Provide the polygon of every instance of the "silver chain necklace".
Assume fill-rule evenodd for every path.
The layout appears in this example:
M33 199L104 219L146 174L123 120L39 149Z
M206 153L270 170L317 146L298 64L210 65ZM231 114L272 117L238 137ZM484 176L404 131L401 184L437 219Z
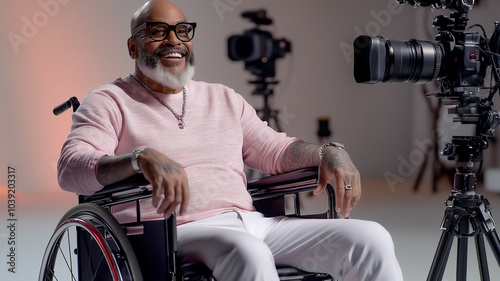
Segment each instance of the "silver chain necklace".
M132 76L147 90L153 95L153 97L169 110L175 117L178 121L178 125L180 129L184 129L186 127L185 123L183 119L185 117L186 111L186 98L187 96L185 87L183 87L183 99L182 112L180 115L173 110L170 106L161 100L158 96L146 83L142 81L139 76L135 75Z

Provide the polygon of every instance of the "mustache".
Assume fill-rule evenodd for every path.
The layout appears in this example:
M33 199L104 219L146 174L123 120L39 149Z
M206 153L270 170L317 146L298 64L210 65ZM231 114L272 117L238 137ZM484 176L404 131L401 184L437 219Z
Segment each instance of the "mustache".
M156 49L153 53L154 56L158 58L162 56L161 55L162 53L167 51L176 52L185 53L185 56L188 57L190 56L190 52L188 48L181 46L164 46L166 47Z

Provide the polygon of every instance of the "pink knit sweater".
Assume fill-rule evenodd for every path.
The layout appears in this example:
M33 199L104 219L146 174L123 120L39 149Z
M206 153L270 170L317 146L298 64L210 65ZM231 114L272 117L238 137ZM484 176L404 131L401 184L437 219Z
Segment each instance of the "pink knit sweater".
M282 153L290 143L296 140L273 130L260 120L251 106L238 94L231 89L222 85L191 81L186 87L187 91L185 129L179 129L177 121L171 112L158 101L129 75L92 91L86 96L77 112L73 114L73 123L71 132L63 146L58 165L58 178L61 188L80 194L91 194L101 189L102 185L96 180L96 165L100 158L106 155L117 155L129 153L134 149L143 145L156 149L181 164L187 173L190 192L190 200L188 209L185 215L177 217L178 225L234 210L247 211L254 210L251 198L246 190L246 179L243 170L245 164L272 174L280 173L278 162ZM177 112L181 112L183 100L182 94L168 95L157 94ZM149 201L141 203L144 220L160 218Z

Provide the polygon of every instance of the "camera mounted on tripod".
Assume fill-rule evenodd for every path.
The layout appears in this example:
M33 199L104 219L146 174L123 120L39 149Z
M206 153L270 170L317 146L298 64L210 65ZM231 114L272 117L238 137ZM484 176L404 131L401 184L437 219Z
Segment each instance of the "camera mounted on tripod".
M456 115L453 121L465 124L476 124L476 134L472 136L453 136L451 142L446 144L443 153L450 160L455 160L454 188L446 203L447 208L441 227L443 231L428 276L428 281L441 281L443 276L454 237L458 237L457 262L457 280L465 280L467 273L467 237L475 237L481 280L490 280L483 237L487 237L500 267L500 241L490 211L490 205L486 198L475 193L477 180L483 163L483 150L488 147L487 137L491 137L500 123L500 114L492 109L493 103L492 98L500 87L500 24L495 22L493 33L489 40L483 27L479 23L467 28L468 14L474 4L474 0L430 0L426 1L408 0L396 0L400 4L409 3L415 7L430 6L434 9L447 9L451 11L450 17L440 15L434 19L433 25L438 28L437 43L413 39L408 41L386 39L380 36L366 35L358 36L354 41L354 78L359 83L398 82L426 83L438 80L440 84L440 92L426 94L442 99L445 105L452 106L448 112ZM485 88L484 83L488 68L491 68L490 86ZM489 89L488 97L475 95L482 89ZM473 27L481 28L482 33L468 31ZM479 168L475 169L475 163L479 163ZM468 232L471 226L474 232Z
M414 39L407 41L386 39L380 36L368 35L358 36L354 41L354 76L357 83L400 82L409 82L419 84L440 80L440 92L427 94L442 99L449 105L456 105L448 112L459 115L453 120L465 124L477 124L476 130L478 135L493 136L494 131L500 123L500 117L498 112L491 109L493 95L500 89L500 24L495 22L493 35L488 39L482 26L476 23L467 29L468 15L474 4L474 0L435 0L431 1L397 0L401 5L407 2L415 7L424 6L430 6L434 9L448 9L452 12L449 17L440 15L434 19L433 25L439 29L435 39L437 43ZM486 88L484 84L488 68L491 68L491 85ZM490 89L490 94L486 97L475 96L482 89ZM479 27L483 33L466 31L473 27Z
M279 39L275 39L271 33L261 29L261 25L271 25L274 21L266 15L266 11L262 9L260 10L242 12L241 16L256 24L256 27L245 31L243 35L234 35L229 37L228 42L228 55L231 60L236 61L245 61L245 70L256 76L255 80L248 82L257 86L252 94L264 96L264 108L256 111L262 114L261 119L268 122L271 118L275 120L277 130L281 132L281 127L277 119L278 111L270 108L269 103L269 96L273 95L273 88L268 86L278 84L278 81L274 79L276 64L276 59L284 57L286 54L291 52L291 43L285 38Z

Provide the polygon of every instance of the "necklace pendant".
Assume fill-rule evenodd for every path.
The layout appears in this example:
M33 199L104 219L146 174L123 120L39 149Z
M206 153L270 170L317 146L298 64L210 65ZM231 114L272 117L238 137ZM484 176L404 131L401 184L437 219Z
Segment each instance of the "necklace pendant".
M182 119L181 121L179 121L178 125L180 129L184 129L185 127L185 123Z

